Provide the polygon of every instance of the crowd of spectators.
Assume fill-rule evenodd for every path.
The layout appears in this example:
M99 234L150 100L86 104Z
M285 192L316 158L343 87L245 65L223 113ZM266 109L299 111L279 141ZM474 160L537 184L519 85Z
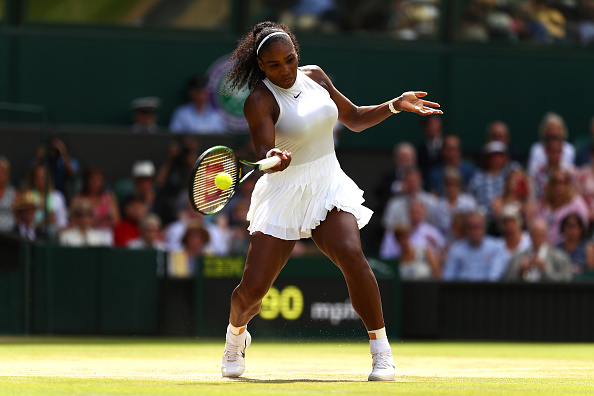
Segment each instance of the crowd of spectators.
M486 42L490 41L552 43L579 43L585 45L594 43L594 1L589 0L469 0L464 8L459 26L458 37L463 40Z
M567 281L594 272L594 246L592 232L594 221L594 117L591 122L592 142L587 149L591 157L578 162L576 152L584 152L583 147L578 150L569 142L566 124L560 115L550 112L543 116L539 129L541 139L533 144L525 158L510 146L510 130L503 121L489 123L484 145L477 155L468 154L465 160L458 136L443 134L441 120L438 115L423 119L421 127L425 138L416 148L410 143L400 142L394 148L393 167L382 176L375 191L384 234L378 252L382 259L399 259L402 279L458 281Z
M594 270L594 248L592 233L594 212L594 117L589 125L593 143L576 149L569 141L566 123L558 113L545 113L538 128L540 140L532 145L526 155L513 146L509 127L502 121L495 121L486 126L486 141L479 152L467 152L458 136L444 134L440 116L421 117L421 130L425 139L416 146L408 142L399 142L393 149L393 167L380 178L374 191L382 229L376 239L377 250L365 252L386 259L399 259L402 278L487 281L518 280L568 280ZM129 178L107 181L102 167L83 166L62 140L56 137L38 147L31 161L28 175L22 180L12 181L9 153L0 153L0 232L9 233L30 241L43 240L67 246L106 246L131 249L148 248L167 252L170 258L169 276L192 276L194 256L203 255L246 255L250 242L246 217L256 177L252 177L242 184L229 205L216 216L204 217L193 210L188 199L187 184L194 162L202 150L195 134L218 134L225 130L224 120L213 108L206 78L199 76L191 78L186 87L188 102L174 111L169 130L172 139L160 164L140 157L133 163ZM156 113L160 103L159 98L145 97L132 100L132 133L152 134L158 131ZM235 147L247 159L255 153L248 140L244 147ZM299 241L293 253L297 256L307 250L307 242Z

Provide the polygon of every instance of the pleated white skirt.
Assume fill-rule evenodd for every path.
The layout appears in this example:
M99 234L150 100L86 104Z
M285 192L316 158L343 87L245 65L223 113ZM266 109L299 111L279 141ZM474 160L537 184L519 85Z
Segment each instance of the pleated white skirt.
M247 218L250 223L248 229L251 235L257 231L285 240L295 240L311 237L312 231L326 218L328 211L335 208L353 214L357 221L359 229L368 224L373 212L361 204L364 202L363 192L341 169L334 151L332 153L312 162L300 165L290 166L283 171L264 175L257 182L253 192Z

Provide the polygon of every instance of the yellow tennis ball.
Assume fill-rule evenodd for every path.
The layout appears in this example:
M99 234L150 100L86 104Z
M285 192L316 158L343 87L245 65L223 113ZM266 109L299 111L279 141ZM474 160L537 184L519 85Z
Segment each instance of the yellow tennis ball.
M231 187L232 183L232 179L230 175L229 174L225 172L220 172L215 178L215 186L221 190L226 190Z

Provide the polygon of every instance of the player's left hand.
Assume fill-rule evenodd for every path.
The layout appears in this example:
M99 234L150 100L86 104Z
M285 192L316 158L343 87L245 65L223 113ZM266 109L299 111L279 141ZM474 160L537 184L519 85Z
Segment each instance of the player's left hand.
M443 114L442 110L434 108L440 106L438 103L424 100L420 98L427 96L427 92L419 91L406 91L401 96L396 99L395 108L405 111L416 113L422 115Z

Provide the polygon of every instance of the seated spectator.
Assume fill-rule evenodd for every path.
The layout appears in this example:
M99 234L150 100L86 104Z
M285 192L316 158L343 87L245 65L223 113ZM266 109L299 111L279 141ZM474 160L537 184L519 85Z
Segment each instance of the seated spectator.
M207 253L204 248L208 243L210 239L208 231L198 223L189 223L182 238L182 249L171 253L168 262L168 275L173 278L190 278L194 276L196 272L196 259L201 256Z
M58 238L59 245L74 247L95 246L112 246L112 234L107 231L93 227L93 218L94 214L92 202L85 198L80 198L72 203L70 210L70 226L59 233Z
M127 247L133 249L153 249L165 251L166 250L166 245L161 239L160 241L161 222L160 218L155 214L149 213L140 221L140 237L131 240L127 243Z
M210 240L210 247L214 255L221 256L228 256L233 242L233 230L230 224L229 216L226 213L220 212L214 216L214 218L207 228L211 237Z
M402 183L406 169L416 167L416 152L414 146L407 142L402 142L393 147L393 168L383 174L378 185L375 189L375 194L378 201L379 213L380 217L387 203L390 198L399 194L402 192Z
M519 163L523 163L524 159L524 155L517 149L512 146L510 139L509 128L507 124L500 120L496 120L487 125L486 132L486 143L497 141L502 142L506 146L508 155L511 161L515 161ZM477 165L481 163L481 159L483 154L481 149L477 154L476 161Z
M540 219L536 219L531 225L529 230L532 244L532 247L526 251L515 255L512 259L504 279L508 281L523 281L528 282L551 281L570 281L572 277L571 260L567 254L547 242L547 226L546 222Z
M465 238L452 244L443 268L442 277L443 281L489 281L492 269L496 262L499 253L501 249L501 242L490 236L486 235L486 219L484 214L479 211L475 211L467 214L465 218Z
M241 200L233 206L230 218L230 223L232 228L233 234L231 246L229 254L232 255L240 255L244 256L247 255L250 246L251 238L248 230L249 224L247 220L247 216L249 208L249 203L244 200Z
M61 229L68 225L68 217L65 199L62 193L54 188L51 179L49 181L47 198L45 194L46 190L46 175L45 168L41 165L37 165L30 171L28 179L25 185L25 189L31 192L35 200L37 208L35 215L35 222L36 226L46 228L49 234L48 237L52 239L57 233ZM46 223L44 206L47 207L48 222Z
M578 193L585 199L588 205L589 213L589 219L590 223L594 222L594 160L589 164L585 165L577 171L575 177L576 181L576 185ZM590 146L590 155L594 156L594 142Z
M438 222L438 227L443 234L449 239L451 239L451 227L454 214L469 212L477 209L477 205L476 201L472 195L461 192L462 184L462 176L457 168L445 168L444 172L444 186L445 196L439 199L436 205L435 210L436 218Z
M425 140L416 147L417 151L417 162L422 174L422 179L425 186L429 186L429 173L432 168L442 163L443 159L441 150L443 142L442 135L442 120L440 116L433 115L421 118L421 124Z
M73 197L73 202L80 199L84 198L90 201L93 207L93 227L112 231L120 219L120 213L117 201L113 193L106 190L104 174L102 168L93 167L85 170L83 176L83 186L81 192Z
M9 232L14 228L15 222L13 207L17 193L17 191L10 183L10 163L6 157L0 155L0 232Z
M132 195L126 199L123 205L122 210L123 217L115 227L113 233L115 246L124 247L132 240L140 237L140 221L146 216L148 211L145 202L140 196Z
M533 190L531 181L519 167L511 170L505 180L503 194L494 198L492 204L492 210L494 218L497 222L501 220L502 209L507 206L515 206L520 213L523 220L524 224L530 223L534 218L536 211L536 203L533 196Z
M55 137L50 139L49 146L49 152L47 158L49 162L49 172L51 179L51 184L65 197L69 198L75 190L79 181L80 168L79 161L70 155L66 145L62 139ZM38 145L36 157L32 167L44 166L46 157L45 154L45 143Z
M588 207L585 201L580 195L576 193L572 181L571 176L567 171L561 170L556 170L551 175L547 184L545 197L537 205L537 209L536 216L547 223L548 235L547 239L550 244L555 245L561 242L560 226L562 219L570 213L574 212L579 215L584 225L588 224L589 212Z
M401 249L401 253L399 259L399 271L401 280L420 280L439 279L440 275L440 267L437 259L428 248L413 247L410 241L410 228L404 225L395 227L394 234L396 239Z
M498 281L506 274L511 258L516 254L525 251L531 247L531 241L528 233L522 230L523 224L521 213L515 205L510 205L502 208L499 220L499 225L501 229L502 239L502 246L493 265L489 279L493 281Z
M535 185L535 198L538 200L542 199L545 194L545 187L548 181L549 176L556 170L565 170L573 176L575 173L575 169L572 163L564 163L562 160L562 141L558 140L548 140L544 142L547 161L545 164L541 165L537 171L531 175Z
M594 118L593 116L589 123L590 135L590 144L586 144L577 152L576 157L575 164L578 166L582 166L587 165L592 163L592 149L594 146ZM592 4L593 11L594 9L594 1ZM594 24L594 18L592 23Z
M186 209L188 199L187 184L194 164L199 155L199 141L191 137L186 137L179 141L172 141L168 149L167 157L165 161L159 168L155 177L155 186L158 191L153 207L153 211L157 214L165 224L175 221L179 212Z
M414 168L410 168L405 171L405 175L403 181L403 186L401 194L390 199L387 204L382 220L384 228L388 229L392 229L399 224L409 224L409 205L411 201L420 201L424 204L427 215L427 222L435 225L439 224L435 214L435 208L438 200L431 194L421 189L422 183L421 175L418 169Z
M183 236L189 224L199 224L209 232L209 241L205 248L210 254L223 256L231 253L229 244L233 244L235 237L233 236L229 237L228 232L217 227L222 227L227 217L224 212L219 213L214 219L214 224L208 221L206 217L193 210L190 201L186 199L186 207L178 213L178 219L167 226L164 235L164 240L167 246L167 251L177 251L183 248L182 242ZM218 216L222 216L220 220ZM234 231L231 231L232 236Z
M443 163L436 166L431 169L429 175L429 181L428 190L439 195L443 196L445 192L444 189L444 172L446 168L452 168L456 169L460 172L462 179L464 188L468 185L476 169L471 163L463 159L462 158L462 152L460 140L457 136L451 135L446 135L443 140L442 151Z
M556 247L568 254L571 258L573 274L579 274L594 270L594 244L586 239L586 229L579 215L575 213L571 213L564 217L561 223L561 232L563 239Z
M519 164L508 160L506 146L497 140L486 144L483 150L485 157L485 168L477 171L472 178L467 189L476 199L479 206L486 210L489 217L492 215L491 210L491 203L495 197L502 195L504 188L504 183L507 176L512 169L519 167Z
M387 230L384 234L380 248L380 257L384 259L396 258L400 257L401 249L396 239L393 231L396 226L410 225L410 239L412 246L416 248L429 249L435 257L441 257L441 252L445 245L445 239L439 230L425 221L426 217L426 212L425 207L422 201L411 201L408 208L409 214L409 223L403 223L397 224L394 228Z
M131 105L133 122L131 129L132 133L148 133L150 134L158 132L159 128L157 124L157 111L160 105L160 99L156 97L141 97L132 101Z
M527 170L529 174L534 174L543 166L547 163L544 142L551 140L558 140L562 141L562 162L573 164L575 159L575 149L573 145L567 141L568 133L566 125L562 117L556 113L550 112L545 114L539 128L539 133L541 141L533 144L530 150Z
M14 202L14 218L15 222L13 226L12 233L25 240L34 241L47 238L45 232L36 225L34 221L37 205L34 197L31 192L24 192L17 195Z
M156 172L154 164L151 160L138 160L133 163L131 173L131 178L125 178L115 183L114 191L120 206L123 204L124 199L131 195L137 195L142 196L148 206L149 211L153 211L153 207L156 199L156 193L155 176Z
M211 103L211 92L207 85L208 81L206 77L202 76L198 76L193 78L188 82L186 92L190 103L178 107L171 118L170 131L174 133L216 134L223 134L227 129L224 120L220 113L215 109Z

